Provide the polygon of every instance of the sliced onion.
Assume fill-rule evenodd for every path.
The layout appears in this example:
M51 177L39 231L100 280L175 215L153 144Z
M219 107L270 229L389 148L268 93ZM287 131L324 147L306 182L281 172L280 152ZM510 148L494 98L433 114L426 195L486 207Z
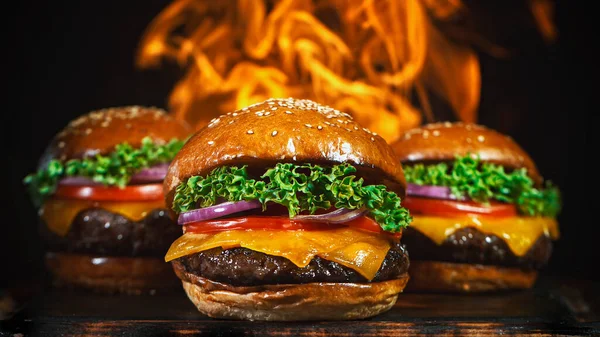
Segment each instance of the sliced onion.
M426 197L430 198L452 200L464 200L467 198L461 197L457 197L453 195L450 188L445 186L418 185L408 183L406 192L408 196L413 196Z
M58 184L60 185L71 186L99 186L104 184L97 182L96 182L91 179L91 178L79 176L69 176L71 177L66 177L60 180Z
M147 168L141 170L131 177L129 183L141 183L162 182L166 175L168 169L169 163L163 163L165 164L160 164ZM104 185L99 182L95 182L92 178L80 176L69 176L60 180L59 183L61 185L74 186L99 186Z
M293 218L292 220L302 221L319 222L335 224L339 224L348 222L357 218L364 215L367 211L367 209L363 207L364 208L353 210L349 210L344 208L338 209L328 213L315 215L299 215Z
M257 200L253 200L251 201L247 201L227 202L211 206L180 213L178 218L178 222L181 226L189 223L208 220L252 209L261 208L262 204Z
M165 164L160 164L147 168L141 170L131 177L130 183L139 183L158 182L163 181L167 173L168 169L169 163L163 163Z

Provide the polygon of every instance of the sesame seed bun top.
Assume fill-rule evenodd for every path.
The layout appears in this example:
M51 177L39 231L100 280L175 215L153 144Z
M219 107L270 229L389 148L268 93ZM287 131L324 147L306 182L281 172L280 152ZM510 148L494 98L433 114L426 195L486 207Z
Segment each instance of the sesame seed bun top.
M172 162L164 182L165 195L169 204L177 186L191 176L205 175L215 168L228 165L256 165L264 167L280 162L313 163L329 164L348 163L357 167L371 170L375 178L389 183L403 197L406 184L401 166L391 147L380 136L357 124L350 115L312 101L288 98L290 99L271 99L215 118L205 127L199 130L183 147Z
M157 143L166 143L175 137L184 141L193 131L187 123L175 119L161 109L151 107L131 106L124 106L99 110L90 112L72 121L60 132L53 139L42 157L41 165L52 159L66 160L91 156L98 154L106 154L112 151L118 143L127 143L134 147L139 147L143 138L150 137Z
M465 123L454 123L447 122L427 124L421 127L412 129L404 133L400 139L391 145L403 164L419 162L430 162L453 161L457 155L464 156L470 153L478 155L482 161L498 164L511 169L526 168L529 176L537 183L541 183L542 179L535 164L528 154L510 137L481 125Z

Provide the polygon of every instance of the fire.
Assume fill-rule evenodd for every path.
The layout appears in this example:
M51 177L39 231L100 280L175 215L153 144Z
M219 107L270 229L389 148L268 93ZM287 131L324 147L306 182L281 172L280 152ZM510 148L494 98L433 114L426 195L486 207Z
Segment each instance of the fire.
M480 95L480 72L478 58L472 49L449 40L433 24L433 18L449 16L462 5L460 1L376 0L233 0L208 1L176 0L158 15L149 26L142 40L137 60L140 67L158 66L163 58L175 61L182 67L187 67L187 73L176 85L170 96L169 105L175 115L200 127L217 115L273 97L290 97L309 98L352 114L357 121L392 141L404 130L435 119L429 104L429 95L434 94L446 100L461 120L475 122Z

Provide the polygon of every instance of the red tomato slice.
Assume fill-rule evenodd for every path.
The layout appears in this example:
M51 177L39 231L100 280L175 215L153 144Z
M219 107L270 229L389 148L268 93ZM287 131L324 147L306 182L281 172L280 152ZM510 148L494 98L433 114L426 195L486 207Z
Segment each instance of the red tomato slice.
M248 217L242 217L201 221L185 225L185 232L198 233L209 233L232 230L261 229L288 230L322 230L338 228L346 226L353 227L372 232L391 234L383 231L377 222L370 218L364 216L343 224L328 224L324 223L295 221L287 217L263 216L252 216ZM396 238L398 233L394 233Z
M450 217L455 216L462 216L468 214L473 214L490 216L495 217L512 217L517 216L516 207L512 204L493 202L487 205L469 201L457 201L434 199L414 197L406 197L402 202L402 206L406 208L413 214L419 214Z
M54 195L59 198L88 200L101 201L156 201L164 198L162 184L145 184L143 185L133 185L122 188L117 187L95 186L77 186L59 185L56 190Z

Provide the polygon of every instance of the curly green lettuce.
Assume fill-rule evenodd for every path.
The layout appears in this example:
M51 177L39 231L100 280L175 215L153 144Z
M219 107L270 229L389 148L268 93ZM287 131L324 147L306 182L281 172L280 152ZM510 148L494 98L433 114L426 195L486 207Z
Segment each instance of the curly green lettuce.
M150 137L145 137L138 149L126 143L116 145L114 151L106 155L101 155L80 159L73 159L63 162L55 159L50 161L45 167L25 177L24 181L35 204L39 205L45 198L54 193L59 180L69 176L77 176L90 178L94 181L106 185L124 187L135 173L141 170L158 164L170 162L186 141L174 139L165 144L155 144Z
M547 182L542 190L535 187L533 181L527 174L527 170L523 168L507 172L502 166L486 162L482 163L479 158L468 155L461 157L457 157L454 162L449 165L445 163L429 165L420 164L403 166L407 182L419 185L448 186L454 196L461 197L467 197L477 202L486 203L492 200L515 204L520 213L531 216L541 216L556 217L561 209L561 195L559 189L550 182Z
M355 177L356 168L348 164L343 164L327 167L309 164L298 165L290 163L280 163L269 169L258 179L251 179L246 170L246 166L238 167L227 166L216 168L206 177L194 176L177 186L173 202L173 210L178 213L201 207L207 207L223 201L259 200L265 209L268 203L275 203L287 207L291 219L302 211L313 214L319 209L341 208L350 209L358 209L365 207L373 218L385 231L398 232L409 225L412 220L407 210L401 207L401 200L397 194L386 190L385 185L364 185L364 179Z

